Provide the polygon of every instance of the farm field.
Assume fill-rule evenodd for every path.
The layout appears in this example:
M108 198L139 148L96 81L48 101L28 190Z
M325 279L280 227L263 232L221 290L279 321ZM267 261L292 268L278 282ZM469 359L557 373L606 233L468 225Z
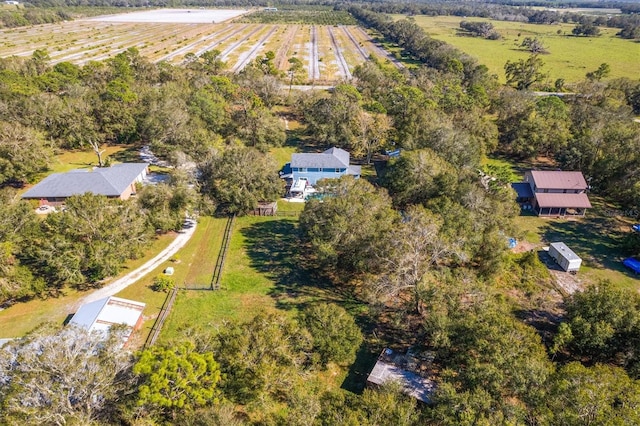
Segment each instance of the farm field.
M183 63L187 54L200 55L208 50L218 49L231 71L238 72L255 58L271 50L276 54L276 64L281 71L286 72L289 66L288 59L293 56L298 57L305 65L307 79L303 82L328 83L350 77L352 70L372 54L382 60L390 59L387 53L378 47L362 29L356 26L326 26L271 24L246 24L219 21L233 18L232 12L237 12L237 16L246 11L212 10L164 10L97 17L83 20L0 31L0 56L17 56L28 57L37 49L47 50L53 64L65 61L83 65L92 60L104 60L133 47L150 60L154 62L166 61L177 65ZM205 18L197 18L202 12ZM212 12L222 12L219 16Z
M497 75L500 82L505 82L504 64L509 60L514 61L527 58L530 54L519 47L525 37L538 37L550 52L541 56L545 64L544 71L549 72L549 80L551 84L561 77L567 82L576 82L584 79L587 72L596 70L604 61L611 66L610 78L628 77L636 80L640 74L640 44L614 36L620 30L612 28L601 28L602 36L592 38L571 36L575 24L563 24L543 25L513 22L498 21L479 18L465 18L450 16L429 17L425 16L411 17L433 38L444 41L477 58L480 63L486 65L492 73ZM459 24L462 20L475 21L490 21L502 37L499 41L458 35ZM394 19L400 19L406 16L394 15Z

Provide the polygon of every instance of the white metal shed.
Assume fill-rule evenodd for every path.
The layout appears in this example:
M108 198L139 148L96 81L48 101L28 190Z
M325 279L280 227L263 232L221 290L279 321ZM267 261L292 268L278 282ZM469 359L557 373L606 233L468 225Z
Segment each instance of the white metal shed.
M565 243L561 242L550 243L549 254L558 264L562 269L568 272L577 272L581 265L582 259L573 252Z

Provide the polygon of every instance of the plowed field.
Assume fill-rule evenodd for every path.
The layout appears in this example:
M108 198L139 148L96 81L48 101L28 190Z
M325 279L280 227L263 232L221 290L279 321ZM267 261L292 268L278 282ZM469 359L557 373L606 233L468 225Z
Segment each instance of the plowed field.
M132 47L136 47L142 55L155 62L164 61L180 65L189 53L199 55L208 50L218 49L230 70L237 72L257 57L268 51L276 53L276 66L285 72L289 66L288 59L294 56L301 60L307 69L308 81L318 84L334 82L343 78L349 78L354 68L372 55L384 60L389 58L386 52L375 45L365 31L356 26L331 26L238 24L228 21L248 11L216 10L165 10L160 10L99 17L83 20L0 31L0 56L29 56L37 49L46 49L53 63L67 61L82 65L92 60L104 60Z

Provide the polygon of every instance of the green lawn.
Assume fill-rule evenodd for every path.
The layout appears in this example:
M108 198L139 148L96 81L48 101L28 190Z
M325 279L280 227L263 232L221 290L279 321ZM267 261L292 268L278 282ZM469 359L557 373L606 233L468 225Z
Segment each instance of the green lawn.
M160 335L160 342L168 342L181 336L185 329L190 327L211 330L224 326L224 322L230 320L248 321L260 311L283 312L293 316L310 304L322 301L340 304L366 324L367 307L362 303L345 296L332 285L311 273L312 266L305 263L297 231L297 219L285 217L263 217L247 216L236 219L221 282L222 289L217 291L181 290ZM203 218L194 237L180 253L185 272L181 272L180 264L176 268L176 275L211 277L217 255L210 256L212 248L219 249L226 219ZM354 365L349 371L333 366L326 372L320 373L315 377L333 388L341 386L350 389L358 389L363 384L362 375L369 371L376 356L371 355L381 349L376 345L373 351L363 346ZM146 334L152 325L151 321L146 327ZM303 207L304 203L297 203L298 209Z
M630 231L631 222L618 216L607 216L606 208L602 200L592 196L591 201L594 207L588 210L585 217L573 219L541 218L530 214L521 216L516 219L516 223L523 234L526 241L541 245L546 245L551 242L565 242L583 261L579 274L587 282L595 282L601 279L608 279L620 286L630 288L640 289L640 280L631 272L622 265L621 261L626 257L620 248L621 241L625 234Z
M179 334L180 329L189 324L200 326L216 326L224 320L248 320L261 310L272 310L290 305L285 287L290 286L294 288L300 285L300 270L296 265L298 243L295 221L287 218L245 216L236 219L221 282L222 290L213 292L189 290L180 292L161 337L169 339ZM189 273L192 277L206 275L210 281L216 260L226 219L208 219L209 234L216 233L218 238L203 238L190 242L188 249L196 248L193 252L193 260ZM212 250L216 252L205 255L202 254Z
M601 28L602 36L593 38L571 36L575 24L559 24L547 25L500 21L478 18L465 18L450 16L429 17L425 16L414 16L415 22L422 27L432 37L444 41L477 58L480 63L486 65L492 74L496 74L501 82L505 83L504 64L509 60L514 61L528 57L529 53L520 49L519 46L525 37L538 37L548 49L549 53L541 56L545 63L545 70L549 72L549 81L553 84L557 78L563 78L568 82L576 82L584 79L587 72L596 70L602 62L607 62L611 67L610 78L627 77L636 80L640 74L640 44L631 40L624 40L614 35L620 30L611 28ZM473 21L490 21L502 36L501 40L492 40L458 35L459 24L462 20ZM406 16L394 15L395 20Z
M75 169L90 168L98 165L97 155L91 149L85 150L64 151L64 152L54 156L50 165L51 173L57 173L66 172ZM122 156L122 152L128 151L121 146L104 146L103 160L108 157L115 158Z

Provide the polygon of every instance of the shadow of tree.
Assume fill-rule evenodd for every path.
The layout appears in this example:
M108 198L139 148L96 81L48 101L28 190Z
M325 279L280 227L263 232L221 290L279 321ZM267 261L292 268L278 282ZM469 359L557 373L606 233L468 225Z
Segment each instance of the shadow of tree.
M140 153L140 147L127 147L126 149L116 152L108 156L113 160L120 162L141 162Z
M341 386L342 389L355 393L360 394L362 393L366 386L366 380L377 360L377 353L372 352L371 348L364 342L359 348L356 354L356 360L351 366Z
M578 220L559 219L549 223L542 238L548 242L565 242L588 266L624 271L621 261L622 255L620 248L621 241L624 235L614 220L610 218L598 216L591 217L587 216Z
M246 248L250 261L250 265L273 281L274 285L268 294L276 300L276 307L287 310L301 308L306 304L319 300L339 303L343 300L333 293L334 287L326 280L322 280L309 268L305 267L301 251L301 245L295 221L290 219L281 219L255 223L248 227L242 229L241 233L246 239Z
M278 309L303 311L308 307L316 303L334 303L344 308L351 313L365 336L365 341L360 347L346 377L341 385L343 389L358 393L364 389L366 378L376 361L379 354L383 347L398 345L405 348L414 343L406 341L409 314L401 310L380 306L371 306L356 297L352 288L342 288L333 284L308 262L297 228L297 221L284 218L261 221L244 228L240 231L245 239L245 249L250 261L250 266L272 280L274 284L268 293L275 301Z
M311 265L307 265L295 220L280 219L255 223L241 231L246 240L245 245L251 266L272 280L275 284L268 294L275 299L277 308L287 310L302 310L315 303L335 303L353 314L364 335L371 335L373 330L379 325L373 318L366 304L355 297L351 291L341 289L319 274ZM358 350L356 360L350 368L346 378L341 385L343 389L359 393L364 389L366 378L374 363L380 350L379 345L371 347L365 341Z

